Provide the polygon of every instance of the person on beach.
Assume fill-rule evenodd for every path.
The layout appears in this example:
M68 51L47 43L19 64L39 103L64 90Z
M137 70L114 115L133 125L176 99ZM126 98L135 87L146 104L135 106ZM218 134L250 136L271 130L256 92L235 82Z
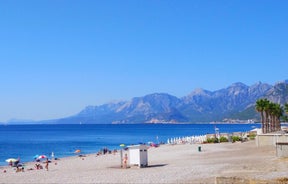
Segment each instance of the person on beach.
M128 157L126 153L123 160L123 168L127 169L125 168L127 168Z
M22 170L18 167L20 166L16 166L16 173L21 171Z
M45 162L45 169L48 171L49 162L48 157Z

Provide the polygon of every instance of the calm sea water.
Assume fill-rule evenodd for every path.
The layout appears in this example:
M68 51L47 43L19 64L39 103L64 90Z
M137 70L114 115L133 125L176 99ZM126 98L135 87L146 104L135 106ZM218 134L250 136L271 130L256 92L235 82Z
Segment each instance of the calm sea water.
M184 124L134 124L111 125L97 124L87 125L83 124L81 125L4 125L0 125L0 166L6 165L8 164L4 161L9 158L16 158L20 157L22 162L33 161L33 156L42 154L50 156L53 151L57 158L74 155L75 150L80 149L83 154L94 153L105 147L111 150L120 148L119 145L122 144L128 145L133 144L152 142L165 142L166 144L168 138L198 135L203 135L209 133L214 133L215 127L219 128L220 133L245 132L262 125L258 124Z

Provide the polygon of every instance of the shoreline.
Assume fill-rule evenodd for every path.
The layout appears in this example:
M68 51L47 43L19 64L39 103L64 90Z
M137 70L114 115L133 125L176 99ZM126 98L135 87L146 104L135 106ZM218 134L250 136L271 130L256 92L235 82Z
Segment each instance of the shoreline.
M25 125L17 127L8 126L3 129L4 133L1 137L3 142L3 147L4 151L2 151L0 165L4 166L8 164L4 161L9 158L19 158L20 156L22 162L26 162L33 161L33 156L37 154L43 154L49 157L53 151L58 159L68 156L73 156L76 149L81 149L82 153L88 154L97 152L105 147L109 148L109 150L120 149L119 144L123 143L128 145L138 143L148 143L151 141L158 144L161 143L166 143L168 139L174 138L204 135L210 133L214 134L214 125L206 124L200 125L176 125L174 129L174 125L169 126L163 125L144 125L129 126L131 125L123 126L101 125L81 126L69 126L69 137L71 133L71 141L67 140L62 142L60 147L56 140L51 141L51 137L48 133L60 130L59 135L56 135L57 139L61 140L63 135L67 133L68 127L66 126L49 126L43 125L31 127L35 132L31 133ZM250 125L227 125L229 126L219 124L221 132L244 132L250 131L253 127ZM97 131L98 129L109 130L112 139L106 140L101 139L103 136ZM119 130L127 128L129 136L122 136ZM12 136L7 133L11 131L20 135L18 136ZM134 139L127 139L130 135ZM87 130L91 134L85 134ZM41 139L41 142L36 140ZM103 140L106 143L102 143ZM78 135L80 139L77 138Z
M65 157L58 160L53 160L49 165L49 172L44 169L38 170L26 170L34 166L35 162L28 162L24 172L15 173L15 169L7 166L0 167L0 183L37 183L41 184L56 183L215 183L215 178L220 177L236 177L259 180L270 180L280 178L287 177L288 173L287 169L288 159L277 158L275 152L275 147L271 146L261 147L256 147L255 141L251 140L243 143L194 144L162 145L156 148L151 146L148 150L148 167L143 168L133 167L126 169L120 168L120 157L119 153L96 156L96 153L92 154L88 154L84 157L73 156L69 157ZM198 151L198 146L202 146L202 151ZM6 174L2 171L7 168Z

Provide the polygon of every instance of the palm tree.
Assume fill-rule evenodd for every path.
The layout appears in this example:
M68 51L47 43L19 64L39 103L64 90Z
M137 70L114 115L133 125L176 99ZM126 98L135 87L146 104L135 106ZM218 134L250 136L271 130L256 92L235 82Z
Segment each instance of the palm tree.
M260 112L261 117L262 131L263 135L264 134L281 130L281 125L280 118L283 114L283 110L280 104L273 103L266 99L260 99L256 101L256 109L259 113ZM285 110L288 114L288 104L285 104Z
M260 112L261 120L262 133L265 133L266 132L265 125L265 121L266 123L264 115L264 110L265 104L264 99L260 99L256 101L256 108L257 112Z
M288 113L288 104L287 102L284 106L284 110L287 115ZM284 116L285 121L288 121L288 120L287 116Z
M288 113L288 104L287 102L284 106L285 112Z
M268 109L269 115L268 113L269 119L270 120L269 122L270 124L269 123L269 128L268 132L274 132L276 128L275 129L276 125L276 104L271 102L269 102L269 111Z
M272 103L270 102L269 114L271 122L270 120L270 129L269 133L270 132L280 131L281 129L281 124L280 119L283 114L283 110L280 104Z
M276 123L276 130L274 131L280 131L281 129L281 123L280 119L282 115L283 117L283 109L280 104L276 104L276 118L277 116Z
M269 115L270 111L269 106L270 108L270 101L266 99L263 100L264 109L263 109L265 113L264 114L264 121L265 119L264 124L264 128L265 126L263 134L264 133L269 133L270 131L270 127L269 129L270 125L270 119Z

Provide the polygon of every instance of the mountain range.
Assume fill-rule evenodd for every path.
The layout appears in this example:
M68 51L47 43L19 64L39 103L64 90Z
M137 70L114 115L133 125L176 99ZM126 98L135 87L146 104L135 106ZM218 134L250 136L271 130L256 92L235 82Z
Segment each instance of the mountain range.
M40 123L73 124L78 123L89 124L128 124L147 123L187 123L223 121L225 119L236 119L243 120L252 119L259 120L259 114L255 110L255 104L258 99L262 98L266 98L271 101L277 103L284 104L288 102L288 80L286 80L272 85L260 82L257 83L251 86L248 86L240 82L232 84L226 88L214 91L210 91L202 89L196 89L186 96L180 98L166 93L155 93L140 97L135 97L128 101L124 101L109 103L97 106L88 106L76 115L59 119L43 121Z

